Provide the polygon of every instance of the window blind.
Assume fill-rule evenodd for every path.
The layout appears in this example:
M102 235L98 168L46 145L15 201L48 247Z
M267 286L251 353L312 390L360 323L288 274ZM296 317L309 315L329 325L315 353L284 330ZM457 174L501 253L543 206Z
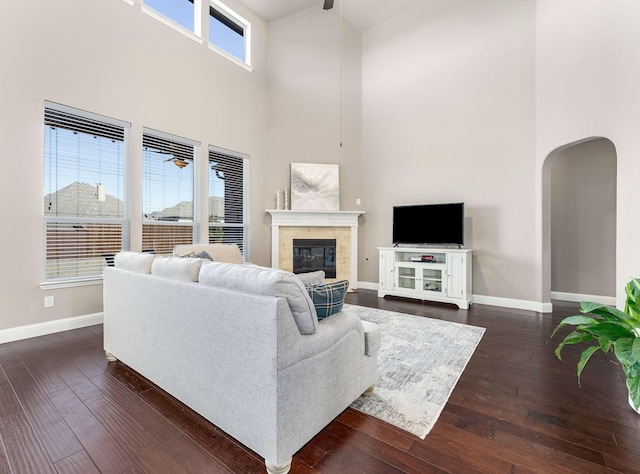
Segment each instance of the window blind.
M104 267L112 261L112 256L123 248L125 225L124 188L124 167L126 151L127 123L46 101L44 113L44 184L45 254L44 281L84 279L99 277Z
M145 129L143 133L143 221L142 238L143 250L150 251L160 254L171 254L175 245L193 243L195 214L194 205L194 162L198 145L197 142L160 132Z
M243 253L244 257L248 260L248 227L247 210L248 168L249 162L248 158L231 154L214 147L209 148L209 242L234 243L238 245Z

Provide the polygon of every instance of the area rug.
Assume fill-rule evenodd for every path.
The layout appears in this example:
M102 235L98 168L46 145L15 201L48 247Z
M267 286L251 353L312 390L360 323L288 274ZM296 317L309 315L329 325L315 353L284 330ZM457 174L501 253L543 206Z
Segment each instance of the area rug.
M483 328L407 314L345 304L344 309L356 314L363 320L374 322L380 325L382 342L378 354L378 378L372 397L360 397L351 406L360 411L378 418L424 439L435 423L485 331Z

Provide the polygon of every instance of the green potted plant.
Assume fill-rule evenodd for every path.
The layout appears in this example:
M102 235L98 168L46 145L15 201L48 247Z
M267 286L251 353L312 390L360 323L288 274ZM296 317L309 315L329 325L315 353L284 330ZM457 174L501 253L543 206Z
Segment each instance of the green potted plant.
M577 365L578 385L583 370L590 358L596 351L601 350L606 353L612 350L626 375L626 383L629 393L629 403L640 414L640 279L632 278L625 287L626 297L624 312L614 307L592 302L582 302L580 310L582 314L565 318L560 322L551 335L552 338L558 330L566 326L573 326L574 330L565 337L555 350L556 357L561 360L561 351L565 346L585 342L591 342L590 347L583 351Z

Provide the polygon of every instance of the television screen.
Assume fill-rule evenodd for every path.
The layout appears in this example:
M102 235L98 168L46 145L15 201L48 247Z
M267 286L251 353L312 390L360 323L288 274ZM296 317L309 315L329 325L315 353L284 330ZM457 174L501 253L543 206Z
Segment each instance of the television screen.
M393 206L393 244L453 244L462 246L464 242L464 203L446 203L444 204L437 204L398 206Z

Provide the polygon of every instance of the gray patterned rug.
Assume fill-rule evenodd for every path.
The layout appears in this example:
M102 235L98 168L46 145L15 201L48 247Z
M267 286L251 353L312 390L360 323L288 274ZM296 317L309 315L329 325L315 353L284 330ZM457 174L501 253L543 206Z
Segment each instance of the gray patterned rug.
M378 379L371 398L361 397L350 406L385 421L424 439L434 425L484 332L484 328L455 323L418 316L345 304L344 309L354 313L362 319L380 324L382 341L378 356Z

